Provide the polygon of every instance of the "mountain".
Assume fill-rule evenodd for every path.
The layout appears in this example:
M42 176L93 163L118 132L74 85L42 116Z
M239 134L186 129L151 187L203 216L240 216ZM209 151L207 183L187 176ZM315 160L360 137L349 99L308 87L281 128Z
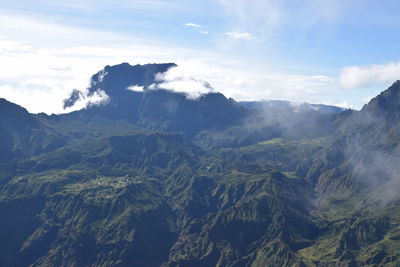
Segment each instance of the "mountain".
M390 115L397 119L398 109L400 102L400 81L396 81L393 85L374 98L370 100L370 102L362 108L362 112L368 112L378 116L386 116Z
M393 85L365 105L360 112L348 111L341 114L335 123L337 126L330 139L330 145L322 158L326 159L325 164L329 165L336 170L340 168L352 170L351 177L347 177L344 186L348 189L350 184L356 190L360 190L364 187L367 189L378 184L385 184L385 180L392 180L396 175L398 150L400 149L398 141L400 137L399 133L399 121L397 117L400 96L398 92L400 89L400 82L395 82ZM326 186L332 186L332 182L326 182ZM336 177L331 177L331 179L340 180Z
M336 127L334 123L337 117L341 116L342 109L329 106L325 106L311 105L306 103L300 104L283 101L265 101L263 102L239 102L239 104L247 109L247 113L242 123L233 125L224 129L209 129L201 132L195 136L194 141L196 144L204 148L238 147L248 145L252 145L269 139L280 138L295 140L318 138L328 136Z
M161 74L176 66L175 64L152 64L132 66L126 63L114 66L106 66L103 70L92 76L88 97L100 91L104 92L108 97L107 103L97 106L90 106L86 109L65 115L64 118L82 118L90 119L97 116L113 120L125 120L151 130L163 130L180 132L188 136L193 136L204 129L221 129L241 123L245 116L247 111L232 99L228 99L220 93L208 93L194 100L181 93L177 93L161 89L156 90L148 88L152 85L163 82L155 78L157 73ZM77 93L73 91L65 103L73 103ZM143 87L143 91L132 91L127 88L133 86Z
M47 151L65 144L63 138L52 133L52 130L47 127L42 121L22 107L12 103L4 99L0 99L0 141L0 163L4 162L8 162L16 158L22 158Z
M14 150L13 144L19 142L16 140L18 138L15 133L19 132L22 140L24 134L28 135L37 125L33 117L23 108L17 105L13 104L9 102L4 99L0 99L0 127L2 131L0 133L0 138L2 141L0 144L0 162L4 162L13 157L15 157L22 153L17 150Z
M130 98L134 92L126 89L131 86L147 87L158 82L156 78L156 74L161 73L165 73L169 69L177 65L173 63L136 65L132 66L126 62L118 65L112 66L107 65L105 68L92 76L90 81L90 85L88 89L88 97L92 96L99 91L104 91L107 95L111 97L112 104L117 105L126 105L126 97ZM69 107L74 105L80 96L77 90L73 90L69 98L64 101L64 107Z
M267 100L265 101L240 101L239 104L249 109L266 110L270 112L277 112L280 110L286 110L291 109L296 112L299 112L313 110L317 111L323 114L332 114L339 113L345 110L345 109L335 106L319 104L300 103L280 100Z
M162 89L162 75L176 64L172 64L123 65L107 66L92 77L87 93L74 90L64 104L67 108L96 94L104 96L104 103L90 104L84 109L61 115L30 114L22 107L0 99L0 266L303 266L400 266L400 241L399 120L398 115L400 82L396 83L358 111L306 104L300 105L280 101L242 103L215 92L192 99L183 94ZM142 87L137 91L127 90L131 86Z

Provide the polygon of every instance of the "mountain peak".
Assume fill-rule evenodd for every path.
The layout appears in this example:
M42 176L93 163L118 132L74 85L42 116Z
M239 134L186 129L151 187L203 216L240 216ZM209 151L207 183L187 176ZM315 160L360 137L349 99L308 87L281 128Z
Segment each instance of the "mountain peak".
M90 85L88 91L87 97L92 97L100 91L104 91L111 99L123 99L132 94L132 92L126 89L131 86L147 87L158 82L156 79L156 75L160 73L164 73L173 67L178 66L174 63L150 64L139 65L141 64L131 65L127 62L112 66L108 65L91 77ZM75 90L71 92L70 97L64 101L64 108L73 106L81 97L77 91Z
M5 116L7 112L8 113L14 113L25 114L29 114L27 110L21 106L18 105L7 100L3 98L0 98L0 115Z
M169 68L178 66L174 63L153 63L145 64L141 65L141 64L132 65L126 62L124 62L119 64L110 66L110 65L105 66L103 70L103 72L117 72L122 71L131 72L144 71L151 72L162 73L168 70Z
M387 115L394 116L399 113L398 109L400 106L400 80L397 80L387 89L374 98L370 100L370 102L363 107L362 110L363 112L367 112L378 115Z
M178 65L172 63L136 65L132 66L126 62L118 65L108 66L92 76L90 86L86 95L76 90L72 92L69 98L64 101L64 107L71 107L78 101L86 97L99 96L106 94L108 98L104 105L93 105L79 113L89 117L98 116L114 120L124 120L152 130L171 130L193 136L204 129L218 129L239 124L247 114L245 109L239 105L232 99L227 99L223 94L215 92L204 94L196 99L188 98L186 94L156 87L156 90L149 87L154 84L158 85L164 81L157 79L157 74L161 74ZM137 91L127 89L134 86L143 88ZM208 83L203 83L207 87L212 88Z
M127 87L132 86L137 86L146 87L157 82L156 77L157 74L167 72L170 68L178 66L174 63L150 64L139 65L141 64L131 65L128 63L123 63L113 66L107 66L96 74L91 77L91 85L89 89L89 94L95 92L100 89L105 91L111 97L119 95L122 91L126 91Z
M6 125L11 125L14 129L18 129L28 127L33 127L37 126L37 122L29 112L24 108L5 99L0 98L0 125L4 127ZM1 138L1 133L0 136Z

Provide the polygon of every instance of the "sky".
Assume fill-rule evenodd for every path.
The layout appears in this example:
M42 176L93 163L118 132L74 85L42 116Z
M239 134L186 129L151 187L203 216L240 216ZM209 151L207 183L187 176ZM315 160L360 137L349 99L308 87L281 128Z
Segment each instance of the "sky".
M208 82L213 89L237 100L285 100L336 105L347 108L359 109L371 99L400 78L400 17L398 13L400 2L393 0L234 0L121 0L117 1L95 0L18 0L14 1L0 0L0 96L25 107L31 112L63 113L62 102L74 88L85 92L92 75L107 66L127 62L131 64L174 62L179 66L167 75L169 88L178 91L195 91L204 92L204 80Z

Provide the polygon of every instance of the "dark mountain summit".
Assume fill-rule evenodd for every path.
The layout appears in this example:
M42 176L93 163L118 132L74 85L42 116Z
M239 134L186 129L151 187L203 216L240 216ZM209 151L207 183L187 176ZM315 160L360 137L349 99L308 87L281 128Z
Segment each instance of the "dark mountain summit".
M87 116L92 117L98 115L115 120L123 119L153 130L167 130L181 132L189 136L193 136L204 129L220 129L239 124L244 118L247 111L232 99L228 99L220 93L208 93L196 99L189 99L185 94L172 92L162 89L148 89L148 86L163 82L156 79L156 75L164 73L176 65L172 63L139 65L132 66L127 63L114 66L106 66L103 70L92 76L88 97L100 91L104 91L109 97L106 103L99 106L90 106L84 110L76 112L72 116ZM80 97L78 91L73 91L70 98L65 101L68 106ZM132 91L127 88L131 86L138 86L143 87L143 91Z
M376 116L383 116L395 119L399 119L400 114L399 110L400 104L400 81L396 81L394 84L374 98L366 105L362 108L362 112L367 112L372 114Z
M107 66L102 70L92 76L90 81L90 85L88 89L88 98L100 90L105 92L112 100L112 104L118 105L123 103L126 97L130 98L133 92L126 89L132 86L138 86L146 88L151 85L160 82L156 78L156 74L160 74L165 73L169 69L177 65L173 63L157 64L134 65L134 67L127 63L123 63L115 66ZM71 94L70 98L65 100L64 107L69 107L74 105L79 98L78 91L74 90Z
M128 62L113 66L106 66L103 70L92 76L89 89L89 96L99 90L103 90L111 99L111 101L117 104L129 95L129 90L126 89L131 86L137 86L146 88L153 84L161 82L161 81L157 79L156 75L165 73L171 68L177 66L173 63L137 65L131 66Z
M109 97L100 105L89 104L85 109L62 115L30 114L21 107L0 98L0 267L23 266L264 266L332 267L337 266L399 266L400 262L400 160L400 120L398 116L400 86L398 82L374 99L359 112L309 104L295 105L282 101L239 103L219 93L207 93L194 100L183 94L162 89L161 74L169 70L174 64L122 65L108 66L93 76L87 93L74 90L64 104L68 108L78 101L101 93ZM130 86L144 87L137 91L127 90Z

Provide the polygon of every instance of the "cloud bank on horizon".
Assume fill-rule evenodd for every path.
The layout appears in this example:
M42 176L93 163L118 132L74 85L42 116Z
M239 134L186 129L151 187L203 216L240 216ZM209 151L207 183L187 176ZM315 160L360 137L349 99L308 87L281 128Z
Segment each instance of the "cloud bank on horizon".
M379 83L386 82L395 81L400 79L400 61L396 62L392 62L384 64L379 64L363 66L351 66L343 68L340 75L339 80L341 87L345 88L350 89L360 88L364 86L368 86L379 85Z
M142 1L120 1L116 3L104 0L94 1L59 1L39 0L34 3L24 0L17 3L0 0L0 96L23 106L32 112L63 113L62 102L74 88L84 92L89 82L90 76L105 66L127 62L132 64L158 62L175 62L180 66L167 74L164 85L174 91L184 91L192 95L210 90L202 81L208 81L214 89L238 100L278 99L340 105L359 109L368 99L400 78L400 60L397 55L397 44L400 38L400 20L395 11L400 4L390 0L383 6L371 0L362 1L326 0L306 0L301 4L291 0L255 0L251 2L243 0L167 1L160 0Z

